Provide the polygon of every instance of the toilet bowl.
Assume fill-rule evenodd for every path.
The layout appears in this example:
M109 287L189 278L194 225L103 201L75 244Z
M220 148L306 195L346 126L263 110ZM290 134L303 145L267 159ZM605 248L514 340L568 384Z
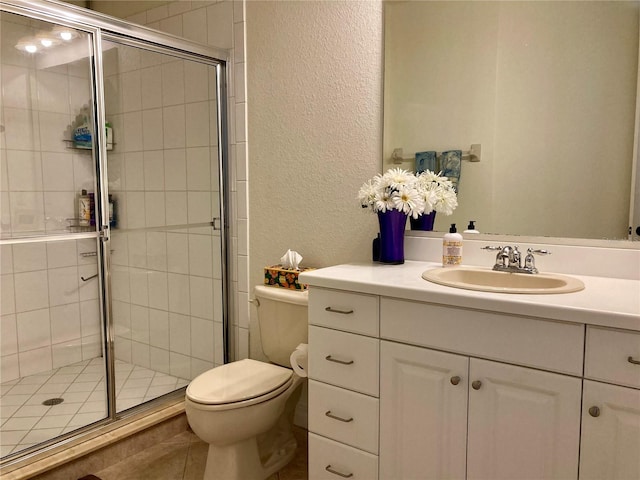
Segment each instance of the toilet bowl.
M278 326L285 328L280 335L271 332L260 337L268 343L264 352L271 352L270 359L276 358L281 365L248 359L240 360L208 370L192 380L186 390L185 409L190 426L198 437L209 444L204 480L264 480L287 464L294 456L297 445L291 429L296 405L300 396L303 379L291 369L283 365L298 344L306 341L307 292L288 291L274 287L256 287L255 292L258 305L258 318L262 329ZM298 328L303 321L304 328ZM296 328L289 328L296 323Z

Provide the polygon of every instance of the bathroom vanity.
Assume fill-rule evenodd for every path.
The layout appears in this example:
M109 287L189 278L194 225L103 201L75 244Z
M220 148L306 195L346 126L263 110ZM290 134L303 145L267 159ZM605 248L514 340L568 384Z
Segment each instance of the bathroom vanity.
M409 261L403 265L347 264L304 273L300 280L310 284L309 310L309 479L569 479L640 479L640 280L576 276L585 283L584 291L554 295L499 294L458 289L427 282L420 276L425 270L440 267L436 263Z

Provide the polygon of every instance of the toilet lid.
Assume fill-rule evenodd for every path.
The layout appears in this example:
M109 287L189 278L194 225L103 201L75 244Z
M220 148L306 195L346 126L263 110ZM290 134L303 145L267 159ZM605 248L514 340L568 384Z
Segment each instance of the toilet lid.
M216 405L243 401L264 395L280 387L292 378L292 370L280 366L250 359L245 359L217 367L201 374L191 381L186 391L187 396L193 401L204 404Z

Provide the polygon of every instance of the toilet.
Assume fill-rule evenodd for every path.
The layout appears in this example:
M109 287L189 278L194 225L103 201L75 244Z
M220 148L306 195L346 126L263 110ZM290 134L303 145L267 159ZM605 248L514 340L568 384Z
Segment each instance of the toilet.
M275 287L255 286L255 294L263 351L272 364L247 358L208 370L191 381L186 390L185 408L188 421L195 434L209 445L204 480L263 480L279 470L293 458L297 445L292 432L293 417L304 379L291 369L290 357L299 344L307 342L307 318L308 292Z

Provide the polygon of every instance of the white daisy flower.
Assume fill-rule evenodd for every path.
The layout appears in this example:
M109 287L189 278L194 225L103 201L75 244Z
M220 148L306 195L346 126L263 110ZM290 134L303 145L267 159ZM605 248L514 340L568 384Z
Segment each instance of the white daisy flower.
M363 208L365 208L373 205L375 201L377 190L372 180L368 180L361 188L358 194L358 198L360 201Z
M449 216L457 206L457 198L453 185L447 178L428 170L416 175L400 168L392 168L383 174L379 174L363 184L358 193L358 199L363 208L369 208L374 212L384 212L395 209L415 218L424 213L429 213L434 210Z
M395 209L413 217L416 218L424 211L424 201L419 192L415 188L405 187L401 187L392 194L392 200Z
M385 212L394 208L394 205L391 194L386 190L377 193L375 197L374 204L374 212Z

